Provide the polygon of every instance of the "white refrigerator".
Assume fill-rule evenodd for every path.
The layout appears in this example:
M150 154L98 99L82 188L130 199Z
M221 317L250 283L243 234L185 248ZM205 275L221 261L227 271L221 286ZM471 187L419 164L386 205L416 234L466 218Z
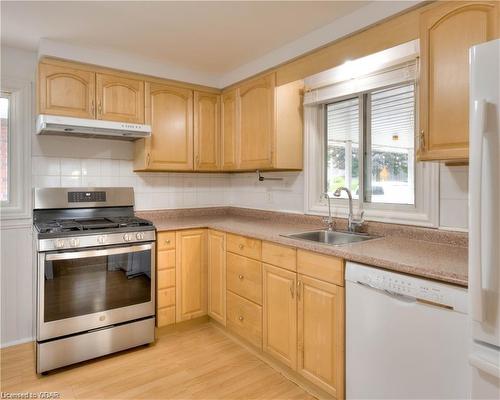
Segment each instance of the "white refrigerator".
M500 39L475 46L470 49L470 152L469 175L469 286L471 334L469 361L472 367L471 399L500 399L500 209Z

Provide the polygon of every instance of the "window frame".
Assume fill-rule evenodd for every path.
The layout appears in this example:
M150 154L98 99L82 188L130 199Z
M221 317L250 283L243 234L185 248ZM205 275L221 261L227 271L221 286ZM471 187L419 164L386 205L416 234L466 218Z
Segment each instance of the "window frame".
M0 203L0 219L3 225L9 220L27 219L31 218L30 200L31 186L31 138L33 130L32 112L33 108L33 89L31 81L16 78L2 77L1 86L1 91L6 92L10 94L9 113L9 140L8 157L9 179L9 200Z
M417 150L418 112L419 84L414 80L401 80L401 81L359 92L323 100L318 104L304 104L305 140L305 189L304 196L305 212L309 214L322 215L328 215L328 210L326 200L323 195L326 179L326 143L327 139L326 122L326 105L334 102L365 95L364 93L389 87L414 82L415 88L415 155ZM368 203L364 201L364 193L360 193L357 199L353 199L354 213L358 214L364 210L365 220L435 227L439 226L439 165L435 163L418 163L414 162L414 204ZM360 182L365 180L365 129L365 104L363 100L360 104L360 136L364 139L359 142L359 153L363 155L359 161L361 170L359 175ZM348 215L348 199L332 199L332 215L344 218Z

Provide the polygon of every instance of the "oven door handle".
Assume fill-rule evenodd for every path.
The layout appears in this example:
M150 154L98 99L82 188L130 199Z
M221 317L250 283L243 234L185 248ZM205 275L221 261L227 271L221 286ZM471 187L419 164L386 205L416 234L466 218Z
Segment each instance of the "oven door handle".
M139 252L143 251L152 250L153 244L149 243L149 244L121 247L105 249L82 251L59 253L47 254L45 259L49 261L57 260L74 259L104 256L122 254Z

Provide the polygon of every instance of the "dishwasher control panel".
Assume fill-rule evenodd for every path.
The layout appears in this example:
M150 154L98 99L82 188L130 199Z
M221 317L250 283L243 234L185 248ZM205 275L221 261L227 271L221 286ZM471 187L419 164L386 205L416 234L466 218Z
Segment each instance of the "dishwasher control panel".
M348 262L346 266L346 281L363 285L370 288L384 292L387 294L434 305L452 309L456 311L467 312L467 305L463 296L467 289L414 277L391 272L355 263Z

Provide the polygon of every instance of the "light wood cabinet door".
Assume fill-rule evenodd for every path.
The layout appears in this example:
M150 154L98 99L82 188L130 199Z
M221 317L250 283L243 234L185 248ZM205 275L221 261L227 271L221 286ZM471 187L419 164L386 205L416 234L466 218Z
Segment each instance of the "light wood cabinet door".
M344 399L344 288L299 274L298 279L297 297L298 301L298 360L297 371L313 383L327 391L338 399Z
M147 111L146 120L152 127L152 133L146 155L146 169L157 170L189 171L193 169L193 94L192 90L153 83L147 83L147 92L146 107Z
M273 147L275 128L274 118L275 112L275 75L273 73L242 85L238 90L239 122L238 159L239 169L263 169L272 167L273 153Z
M142 124L144 123L145 108L144 81L107 74L97 73L96 78L97 114L97 119Z
M91 119L95 119L95 83L96 75L94 72L40 63L39 65L38 100L38 110L40 114L47 114Z
M225 233L217 231L209 230L208 233L208 315L223 325L226 326L226 264L225 241Z
M202 316L207 314L207 231L203 229L176 231L176 322L184 321Z
M263 351L269 354L292 369L296 369L297 351L297 312L296 291L297 273L289 271L266 264L263 267Z
M469 112L469 48L474 45L491 40L498 37L499 9L500 2L446 2L422 13L420 23L421 68L420 87L420 130L418 159L423 160L468 160Z
M195 91L194 94L194 143L195 165L195 170L206 171L216 171L220 169L220 103L221 99L220 95Z
M237 168L237 136L238 138L237 129L237 92L235 90L222 94L221 109L221 164L223 170L233 170Z

